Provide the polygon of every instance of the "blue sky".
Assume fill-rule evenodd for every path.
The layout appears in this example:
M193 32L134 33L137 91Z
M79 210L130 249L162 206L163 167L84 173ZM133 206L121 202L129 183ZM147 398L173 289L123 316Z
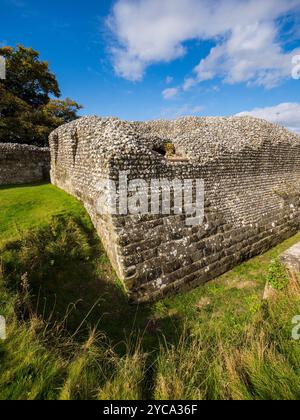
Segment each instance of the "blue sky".
M63 97L72 97L85 107L81 114L112 115L131 120L174 118L184 115L232 115L246 111L280 123L300 132L300 79L292 79L292 70L298 65L292 62L293 57L300 56L300 0L87 0L83 2L67 0L38 1L30 0L0 0L0 44L15 45L19 43L39 50L42 58L48 61L60 84Z

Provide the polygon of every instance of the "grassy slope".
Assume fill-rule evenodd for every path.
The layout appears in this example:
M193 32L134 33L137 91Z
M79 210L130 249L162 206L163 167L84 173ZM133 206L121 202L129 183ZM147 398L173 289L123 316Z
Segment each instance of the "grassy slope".
M58 215L65 215L69 214L84 217L84 211L81 205L72 197L66 194L54 186L47 184L39 184L41 185L10 187L0 187L0 243L7 240L12 240L18 238L23 231L35 227L47 224L52 217Z
M80 347L87 330L95 328L97 332L105 332L106 340L90 339L83 355L81 346L73 361L66 360L53 350L54 358L37 343L32 331L33 348L46 359L44 377L37 380L37 391L27 398L95 398L140 398L154 396L158 398L251 398L300 398L299 379L299 343L291 341L291 319L300 312L299 300L282 295L281 303L275 308L263 305L261 299L271 260L285 249L300 240L299 234L265 254L245 263L207 285L151 305L136 307L129 304L89 223L85 212L77 201L50 185L0 189L0 241L4 242L19 235L19 230L49 225L52 215L64 214L81 220L80 226L70 224L66 229L51 228L47 234L34 235L22 246L8 248L3 254L4 265L9 271L3 275L9 283L27 272L34 296L34 308L39 315L53 322L64 318L72 303L76 303L68 316L67 327L69 334L75 333L80 325L80 334L74 337ZM19 371L14 365L17 357L12 349L19 345L13 340L22 340L23 335L18 333L10 302L12 294L10 299L2 299L2 312L9 312L14 326L12 336L4 345L6 375L14 377L19 386L12 389L0 383L0 397L24 397L25 390L30 387L27 383L26 369ZM103 371L97 376L91 366L102 364L104 359L106 365L113 365L113 377ZM138 348L128 351L128 341L139 342ZM36 254L41 264L33 269L32 262ZM126 386L132 374L134 378L132 386ZM62 394L51 384L56 381ZM86 383L78 379L87 374ZM83 390L74 394L73 386ZM26 362L36 363L33 357ZM104 341L108 343L108 347L103 348ZM20 228L15 230L15 221ZM280 384L276 388L274 379ZM67 253L61 256L63 248ZM74 258L69 257L75 251Z

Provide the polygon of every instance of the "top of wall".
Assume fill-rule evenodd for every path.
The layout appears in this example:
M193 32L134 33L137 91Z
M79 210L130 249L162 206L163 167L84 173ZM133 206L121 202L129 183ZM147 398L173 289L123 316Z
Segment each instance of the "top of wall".
M14 158L15 157L21 154L25 157L26 156L32 157L35 156L42 156L47 155L51 152L49 148L41 148L34 146L22 144L8 143L0 143L0 159Z
M50 135L50 140L65 135L70 135L80 139L85 138L92 143L92 147L98 151L103 157L108 159L112 157L126 155L146 155L162 159L155 150L161 145L167 142L171 142L175 145L176 153L191 161L203 164L209 161L214 161L224 155L235 155L250 149L260 150L266 143L274 146L285 145L291 148L300 145L300 137L284 128L254 117L187 117L171 121L162 120L145 122L129 122L114 118L83 117L71 123L61 126Z

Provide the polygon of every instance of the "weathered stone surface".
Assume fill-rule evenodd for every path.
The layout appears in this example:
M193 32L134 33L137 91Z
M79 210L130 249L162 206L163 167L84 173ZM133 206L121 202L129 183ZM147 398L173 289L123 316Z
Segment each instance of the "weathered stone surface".
M281 255L281 260L284 265L290 270L296 273L300 273L300 243L299 243L289 249Z
M49 180L50 174L50 152L49 148L42 148L26 145L4 143L0 144L0 185L19 184L23 184L45 180Z
M267 282L265 286L263 297L263 300L274 300L278 297L279 291L273 288L271 284Z
M251 117L213 118L185 118L175 121L127 122L114 118L86 117L59 128L50 135L51 159L51 178L53 183L82 200L101 238L113 265L134 300L143 301L159 298L166 294L197 286L225 272L241 262L267 250L297 232L300 224L300 137L281 127ZM102 215L97 212L96 203L99 198L99 179L104 178L118 181L119 171L128 171L128 179L203 179L205 183L205 219L203 225L187 227L184 215ZM175 145L176 159L170 159L159 152L166 141Z

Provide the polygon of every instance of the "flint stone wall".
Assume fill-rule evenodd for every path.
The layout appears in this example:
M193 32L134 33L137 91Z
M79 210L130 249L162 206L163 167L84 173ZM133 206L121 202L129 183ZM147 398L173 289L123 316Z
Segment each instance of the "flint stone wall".
M0 185L19 184L24 184L33 182L37 182L50 179L50 152L49 148L42 148L26 145L4 143L0 145Z
M281 127L251 117L213 118L184 118L176 121L126 122L113 118L86 117L58 128L50 135L51 163L51 179L54 184L79 198L84 204L100 236L112 263L132 299L141 302L157 299L167 294L195 287L220 275L243 261L269 249L297 232L300 224L300 137ZM129 171L128 179L142 178L148 180L154 178L205 179L205 211L204 224L188 228L184 215L132 215L103 216L97 213L96 205L99 195L99 179L104 178L118 181L119 171ZM178 158L172 161L159 153L160 147L167 142L173 142Z

